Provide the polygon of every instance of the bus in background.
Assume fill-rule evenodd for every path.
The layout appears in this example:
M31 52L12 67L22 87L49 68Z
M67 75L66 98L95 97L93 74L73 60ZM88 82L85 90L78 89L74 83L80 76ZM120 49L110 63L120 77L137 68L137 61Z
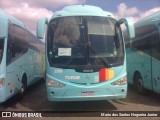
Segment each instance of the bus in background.
M16 94L18 94L21 96L23 96L25 92L27 87L37 81L44 77L44 72L42 62L43 64L42 54L44 54L45 53L40 51L44 51L44 45L41 41L37 40L36 36L32 34L30 30L26 28L24 24L15 18L10 15L6 13L1 9L0 10L0 103L5 101Z
M71 6L66 6L60 11L55 12L49 21L47 18L39 18L37 25L37 37L42 40L44 37L46 25L47 25L46 42L46 85L48 97L49 101L82 101L97 100L120 99L126 97L127 90L126 67L126 59L125 54L124 43L121 29L119 25L123 23L127 26L130 37L133 38L134 36L134 28L132 22L128 19L121 19L117 21L110 12L103 11L101 8L93 6L87 5L75 5Z
M152 90L155 92L160 93L160 11L157 12L135 23L135 38L133 39L129 39L127 36L127 34L123 35L125 36L126 50L127 62L128 80L129 84L131 84L135 86L136 90L140 93L146 93L146 89L151 90Z

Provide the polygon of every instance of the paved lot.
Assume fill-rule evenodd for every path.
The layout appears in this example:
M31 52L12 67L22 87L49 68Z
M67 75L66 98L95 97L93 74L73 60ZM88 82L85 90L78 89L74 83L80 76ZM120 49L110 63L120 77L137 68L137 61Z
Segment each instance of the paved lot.
M28 89L27 93L23 99L19 101L16 97L16 96L12 98L6 102L0 105L0 111L50 111L54 112L54 114L50 113L49 116L58 116L53 118L55 119L53 120L64 119L61 117L66 115L74 118L69 118L70 120L74 119L78 117L78 119L88 119L88 117L86 118L79 118L79 117L88 116L92 116L94 115L98 117L102 111L153 111L160 111L160 95L150 92L146 95L140 95L136 92L134 90L131 86L129 86L127 98L122 100L116 100L102 101L82 102L64 102L66 103L49 102L47 99L46 93L45 84L41 82L39 82ZM106 119L106 117L102 117L98 118L95 117L91 119L98 119L96 120L102 119ZM152 118L147 117L147 118L142 117L138 119L144 119L144 120L148 119L148 120ZM107 117L107 120L109 119L113 119L113 117ZM152 119L156 119L160 120L160 118L154 117ZM52 119L51 117L47 117L48 120ZM128 118L130 119L136 119L132 117L133 118ZM125 119L128 119L126 116ZM45 118L40 118L43 119Z

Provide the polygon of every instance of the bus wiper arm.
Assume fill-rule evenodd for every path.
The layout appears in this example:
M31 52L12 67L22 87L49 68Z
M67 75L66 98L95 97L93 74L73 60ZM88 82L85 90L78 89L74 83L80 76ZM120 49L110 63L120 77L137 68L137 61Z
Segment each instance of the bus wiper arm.
M98 54L98 58L102 61L103 64L108 65L106 66L110 68L111 66L111 65L108 60L100 56L102 55ZM95 50L91 44L87 45L90 46L88 47L92 49L92 51L94 51L96 53L98 53L97 50Z
M73 57L69 59L66 63L65 68L68 68L71 63L74 59Z

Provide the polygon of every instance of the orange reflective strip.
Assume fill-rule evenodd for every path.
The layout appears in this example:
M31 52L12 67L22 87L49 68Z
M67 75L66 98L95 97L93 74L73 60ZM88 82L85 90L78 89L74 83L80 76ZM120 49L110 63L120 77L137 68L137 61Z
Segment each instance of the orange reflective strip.
M104 81L112 79L114 76L114 71L106 68L104 68L100 70L99 73L99 82L104 82Z

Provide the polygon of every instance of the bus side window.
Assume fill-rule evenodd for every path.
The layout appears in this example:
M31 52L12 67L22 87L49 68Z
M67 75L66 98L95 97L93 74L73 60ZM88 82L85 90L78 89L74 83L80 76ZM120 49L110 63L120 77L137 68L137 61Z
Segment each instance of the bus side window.
M4 45L4 39L0 39L0 63L1 63L3 55Z
M128 34L127 31L124 31L123 33L124 37L125 45L126 48L130 48L131 47L130 44L130 39Z
M7 64L9 64L12 60L14 58L14 54L13 45L12 46L13 42L13 39L14 41L13 36L13 25L9 25L8 33L8 37L7 50Z
M152 38L153 46L153 48L154 46L158 53L159 52L160 54L160 39L159 35L158 30L157 30Z
M157 59L160 60L160 46L159 48L160 44L160 38L158 28L154 27L156 28L153 30L154 35L153 33L151 37L152 45L152 56Z
M2 57L3 53L2 49L0 49L0 59Z
M26 36L26 32L24 28L20 27L21 26L14 25L14 44L13 45L14 49L15 57L17 57L21 55L27 51L28 49L28 45Z
M153 31L153 26L151 25L146 25L135 29L136 35L136 36L132 44L132 48L133 47L139 50L144 52L149 51L146 53L151 54L151 46L152 48L151 43L151 38Z

